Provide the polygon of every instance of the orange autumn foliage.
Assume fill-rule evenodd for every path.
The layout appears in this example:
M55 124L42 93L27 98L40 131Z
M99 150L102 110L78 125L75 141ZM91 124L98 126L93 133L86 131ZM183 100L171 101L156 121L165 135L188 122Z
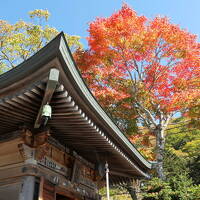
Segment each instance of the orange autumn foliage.
M157 17L151 20L143 16L138 16L135 11L125 4L122 9L107 18L98 18L89 24L89 33L88 42L90 47L88 51L77 52L75 56L79 66L88 82L91 89L94 94L101 103L106 106L122 100L132 96L131 90L129 89L131 85L139 83L143 85L142 90L146 91L153 102L160 105L165 112L169 112L176 111L191 104L194 98L199 98L200 91L199 87L200 67L200 46L196 39L196 36L182 29L178 26L170 23L167 18ZM135 83L131 79L130 74L137 79ZM134 92L140 94L137 90Z
M127 133L132 122L146 127L148 130L147 134L152 132L156 140L156 156L152 155L152 151L144 153L151 159L156 158L158 162L158 176L163 178L163 154L165 143L165 131L173 115L177 112L184 112L190 107L194 106L200 99L200 45L197 41L197 37L187 31L182 29L177 25L170 23L169 19L165 17L157 17L153 19L149 19L144 16L138 16L136 12L125 3L121 9L110 16L106 18L98 18L89 24L89 35L88 39L89 49L86 51L77 51L74 56L83 75L94 95L108 113L117 121L119 125L123 124ZM140 139L141 144L148 145L148 138L143 139L143 134ZM133 136L131 140L136 142ZM132 129L132 133L136 130ZM146 151L148 149L142 148Z

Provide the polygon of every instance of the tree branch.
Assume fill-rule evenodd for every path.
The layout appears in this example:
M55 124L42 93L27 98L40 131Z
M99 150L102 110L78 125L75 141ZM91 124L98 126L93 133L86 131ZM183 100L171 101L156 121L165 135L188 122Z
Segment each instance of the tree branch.
M3 52L3 50L1 51L4 56L5 56L5 60L9 62L12 68L14 68L15 67L12 62L11 62L9 58L6 54L6 53Z

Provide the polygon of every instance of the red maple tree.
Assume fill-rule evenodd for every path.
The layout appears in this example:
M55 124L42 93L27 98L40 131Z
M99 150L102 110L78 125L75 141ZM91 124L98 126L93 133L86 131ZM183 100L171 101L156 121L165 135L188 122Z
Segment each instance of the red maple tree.
M156 138L156 149L157 173L160 178L164 178L163 165L163 155L165 143L165 131L173 115L177 112L182 112L186 111L188 107L192 106L196 103L200 96L200 45L197 41L197 37L182 29L177 25L170 23L169 19L165 17L157 17L151 20L143 16L138 16L134 10L127 5L125 3L120 10L107 18L98 18L89 24L89 38L88 36L89 49L85 51L76 51L75 58L78 64L93 93L105 109L109 111L121 120L119 124L123 123L123 119L132 119L148 128L149 132L154 134Z

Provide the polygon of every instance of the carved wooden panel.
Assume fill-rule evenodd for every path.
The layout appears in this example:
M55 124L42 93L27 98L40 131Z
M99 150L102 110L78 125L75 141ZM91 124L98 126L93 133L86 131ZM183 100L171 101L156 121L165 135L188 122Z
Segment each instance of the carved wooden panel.
M46 156L46 157L50 158L60 164L67 167L71 168L72 166L71 156L66 153L63 151L57 148L52 145L47 143L47 144L41 146L36 149L36 160L40 160Z
M70 177L71 173L72 164L71 157L65 152L64 151L57 148L52 145L47 143L47 144L41 146L36 149L36 159L38 163L39 164L50 169L59 173L63 175L68 178Z
M94 170L80 162L80 161L76 159L74 163L72 177L71 182L75 184L79 189L79 190L83 196L88 197L95 197L96 193L96 190L97 186L94 180L94 174L95 176Z
M65 153L62 151L54 147L50 147L53 149L51 149L52 153L51 158L57 162L63 165L65 165Z
M83 164L82 169L81 175L87 179L94 180L95 178L95 171L92 169L84 165Z

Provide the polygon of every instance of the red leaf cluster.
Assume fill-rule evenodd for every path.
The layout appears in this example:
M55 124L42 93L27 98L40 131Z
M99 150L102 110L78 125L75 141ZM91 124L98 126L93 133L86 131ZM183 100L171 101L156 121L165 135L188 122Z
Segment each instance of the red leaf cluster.
M100 101L103 105L108 106L133 96L141 97L145 102L145 98L149 99L160 106L163 111L168 112L177 111L183 108L190 106L194 101L200 97L200 45L197 41L196 36L182 29L177 25L171 24L168 18L164 17L157 17L151 20L143 16L138 16L134 10L125 4L119 11L106 18L98 18L89 24L89 33L88 41L90 49L84 52L77 51L75 56L79 66L88 82L89 86L94 94ZM134 86L135 90L135 95L130 88Z

